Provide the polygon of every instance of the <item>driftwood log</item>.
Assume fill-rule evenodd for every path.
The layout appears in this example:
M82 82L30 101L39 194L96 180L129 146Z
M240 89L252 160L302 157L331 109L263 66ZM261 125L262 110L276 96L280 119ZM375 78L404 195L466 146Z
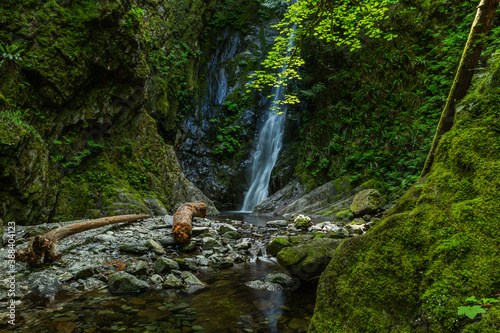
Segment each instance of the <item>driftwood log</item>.
M182 243L187 242L190 238L192 234L192 217L204 217L207 215L206 210L207 212L206 204L201 202L194 202L192 203L185 203L179 207L174 215L172 228L173 230L173 235L176 240Z
M31 266L34 267L38 265L42 262L53 262L57 261L61 258L62 254L56 250L56 245L58 241L69 236L85 231L113 224L134 221L147 218L150 216L148 215L122 215L120 216L106 217L88 221L67 225L50 231L42 235L37 235L29 239L30 241L27 248L16 251L16 260L26 262Z

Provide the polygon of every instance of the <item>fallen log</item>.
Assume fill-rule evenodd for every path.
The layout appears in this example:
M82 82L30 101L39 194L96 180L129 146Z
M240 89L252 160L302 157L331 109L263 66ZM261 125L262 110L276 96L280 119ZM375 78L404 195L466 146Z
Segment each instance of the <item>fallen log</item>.
M204 217L207 215L206 208L206 204L202 202L194 202L192 203L186 203L180 206L174 215L172 229L174 238L178 241L182 243L187 242L190 238L192 234L192 217Z
M106 217L97 219L68 225L54 229L42 235L37 235L30 238L30 242L26 248L16 251L15 256L16 260L28 263L29 266L35 267L44 262L54 262L59 260L63 255L55 249L58 241L69 236L85 231L113 224L134 221L147 218L150 216L148 215L119 215L121 216Z

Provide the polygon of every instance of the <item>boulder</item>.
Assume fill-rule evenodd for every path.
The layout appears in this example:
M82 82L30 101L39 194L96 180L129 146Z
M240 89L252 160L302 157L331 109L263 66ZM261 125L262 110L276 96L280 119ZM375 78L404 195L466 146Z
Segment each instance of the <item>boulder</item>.
M108 280L108 287L109 291L113 294L140 293L143 292L148 291L150 287L148 283L124 271L120 271L111 275Z
M295 227L299 229L306 230L309 228L311 222L311 218L308 216L303 215L299 215L293 219Z
M366 214L371 214L376 212L380 210L382 206L383 202L382 196L377 189L367 189L357 193L352 202L350 209L355 216L362 216Z
M68 270L68 272L72 274L75 279L82 279L90 277L96 274L100 271L100 266L96 264L84 263L74 263Z
M161 244L156 241L152 239L151 239L146 242L146 245L150 250L159 255L161 255L165 254L165 250L163 248Z
M269 245L267 249L268 254L272 256L276 256L283 248L290 246L290 243L287 236L282 236L280 237L276 237Z
M223 245L213 237L205 237L203 238L202 239L202 244L203 250L210 250Z
M206 284L199 280L193 273L186 271L182 271L181 275L181 279L188 285L197 286L206 286Z
M146 254L148 253L148 249L145 245L138 243L128 243L126 244L122 244L120 247L120 251L122 252L134 254L140 254L138 255Z
M34 273L30 275L29 280L29 289L31 293L39 297L46 298L56 295L61 289L61 284L58 279L54 274L45 272L38 273Z
M273 221L270 221L266 222L266 225L269 227L287 227L287 221L283 220L277 220Z
M165 279L164 284L163 282L163 287L167 289L181 289L185 287L185 286L175 275L171 274L169 274Z
M139 276L148 274L149 270L149 268L145 261L137 261L127 264L125 271L127 271L126 272L136 276Z
M163 257L161 257L156 260L154 271L158 273L163 274L168 273L172 270L179 270L180 266L179 265L176 261L169 258Z
M284 248L277 255L278 262L290 272L295 277L305 280L318 276L323 272L341 241L342 240L326 238L315 238L309 241L301 243L297 245Z

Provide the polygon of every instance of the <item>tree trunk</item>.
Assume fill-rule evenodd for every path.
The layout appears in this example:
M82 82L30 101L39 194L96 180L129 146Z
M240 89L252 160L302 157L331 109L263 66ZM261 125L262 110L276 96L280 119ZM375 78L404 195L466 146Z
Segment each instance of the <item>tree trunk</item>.
M201 202L196 202L194 203L185 203L179 207L174 215L172 228L173 230L173 235L176 240L182 243L186 242L190 239L192 232L192 217L204 217L207 215L206 210L206 204Z
M16 251L16 260L26 262L33 267L39 265L42 261L47 262L54 262L60 259L62 254L56 250L56 245L58 241L74 234L112 224L133 221L148 218L150 215L123 215L119 216L107 217L88 221L72 224L52 230L43 235L38 235L33 237L27 248Z
M478 9L467 40L457 72L445 106L443 111L428 155L420 177L422 177L429 173L434 160L436 149L442 136L452 128L455 116L456 106L465 96L467 91L470 86L474 72L472 70L476 67L483 48L485 39L491 29L494 16L500 0L481 0L477 8Z

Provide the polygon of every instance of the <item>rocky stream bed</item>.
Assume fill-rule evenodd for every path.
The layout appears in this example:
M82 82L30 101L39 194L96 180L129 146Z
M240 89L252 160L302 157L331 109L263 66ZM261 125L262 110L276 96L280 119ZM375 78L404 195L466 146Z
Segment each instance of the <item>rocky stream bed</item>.
M60 261L32 269L24 263L16 263L15 285L16 325L8 324L10 319L7 306L12 298L7 295L13 281L8 278L7 248L0 249L0 284L1 292L0 332L204 332L306 332L314 308L315 294L314 281L325 267L342 238L362 234L369 226L363 218L348 222L311 221L308 217L300 216L290 220L275 220L259 225L228 218L195 218L193 222L193 236L190 242L180 245L172 236L172 215L108 226L83 232L61 240L57 247L64 255ZM16 227L16 249L26 247L27 238L73 222Z

